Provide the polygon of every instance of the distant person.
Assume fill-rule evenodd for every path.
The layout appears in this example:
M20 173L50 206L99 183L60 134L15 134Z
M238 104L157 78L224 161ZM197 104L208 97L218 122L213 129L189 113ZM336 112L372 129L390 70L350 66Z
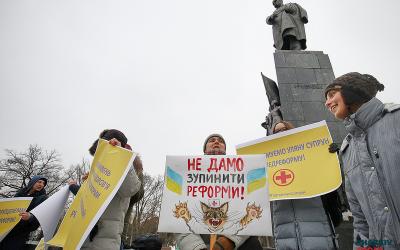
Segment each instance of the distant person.
M258 240L258 237L254 237L233 235L218 235L217 241L212 250L231 250L235 249L244 250L262 250L261 244ZM187 233L189 234L177 234L177 245L180 250L200 250L209 248L210 240L210 235L205 235L193 234ZM203 146L203 151L205 155L226 155L226 144L224 139L221 135L217 134L210 134L206 139Z
M308 18L306 10L302 8L299 4L295 3L291 3L283 4L283 0L273 0L272 3L276 9L271 15L267 17L266 24L272 25L274 42L274 47L278 50L304 50L307 48L306 43L306 36L304 24L308 22Z
M275 246L277 250L295 250L299 249L316 250L329 250L338 249L338 244L336 240L333 222L331 221L331 217L337 226L341 221L341 212L338 210L336 214L329 213L329 210L325 208L329 201L325 201L320 197L313 197L315 198L280 200L271 202L271 212L273 223L273 230L275 241ZM286 121L280 121L272 126L272 130L274 134L295 128L292 124ZM336 192L329 193L331 199L338 199Z
M47 183L47 178L40 176L33 176L26 187L19 190L14 197L33 197L31 202L26 211L20 213L21 219L18 223L10 232L0 243L0 250L21 250L25 249L25 244L28 239L30 233L36 230L40 225L38 221L34 215L29 212L45 200L47 199L46 191L44 189Z
M137 201L142 198L144 190L143 189L142 183L138 175L142 177L142 165L139 157L137 155L134 162L117 192L96 224L83 244L81 249L100 250L111 250L120 249L121 245L121 236L123 232L124 224L124 219L131 200ZM111 145L118 146L131 150L131 148L127 143L127 139L121 131L114 129L104 130L99 137L103 139L108 140ZM75 194L79 191L79 186L70 181L70 190ZM89 150L90 154L94 156L98 144L98 140L96 140ZM88 178L88 176L83 177Z
M382 91L385 87L372 75L351 72L337 78L325 88L326 107L336 118L343 121L348 134L345 138L339 152L342 158L345 178L345 188L351 211L354 219L353 223L354 229L354 242L356 247L361 245L365 247L374 244L385 249L400 249L400 164L400 104L384 104L375 97L378 91Z
M134 250L161 250L162 248L162 242L159 237L158 235L150 234L146 235L143 235L139 236L133 241L133 245L131 248Z

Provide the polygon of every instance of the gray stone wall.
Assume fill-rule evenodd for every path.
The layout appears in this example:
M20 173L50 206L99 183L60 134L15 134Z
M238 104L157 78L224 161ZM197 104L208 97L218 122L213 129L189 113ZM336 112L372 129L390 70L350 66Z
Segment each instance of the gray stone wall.
M281 102L281 109L284 120L290 121L297 127L309 124L323 120L326 120L330 131L332 135L334 142L341 143L346 133L342 122L335 119L333 115L324 107L325 102L324 93L325 86L332 82L335 78L329 57L321 51L291 51L277 50L274 54L278 85Z

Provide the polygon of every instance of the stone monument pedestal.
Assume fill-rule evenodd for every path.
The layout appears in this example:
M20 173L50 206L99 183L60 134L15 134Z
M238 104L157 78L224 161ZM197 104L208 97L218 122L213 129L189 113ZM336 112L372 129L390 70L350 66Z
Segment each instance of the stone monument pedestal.
M282 50L276 50L274 56L281 106L281 111L284 119L293 123L295 127L301 126L324 120L326 120L334 142L341 144L342 141L346 134L344 127L341 121L336 120L334 116L325 108L325 104L324 90L326 86L332 82L335 78L329 57L321 51L304 51Z
M275 64L283 119L291 122L297 127L309 124L323 120L326 120L334 142L341 145L346 133L343 123L335 118L325 107L325 100L324 91L325 87L333 81L335 77L329 57L321 51L304 51L282 50L277 50L274 54ZM353 228L351 222L346 221L336 228L339 238L339 245L341 249L347 249L352 246L353 240Z

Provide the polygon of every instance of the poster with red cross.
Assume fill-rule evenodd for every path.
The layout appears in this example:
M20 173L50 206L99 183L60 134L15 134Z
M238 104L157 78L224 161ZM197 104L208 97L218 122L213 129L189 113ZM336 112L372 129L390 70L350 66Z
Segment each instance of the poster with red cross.
M247 142L236 146L237 155L250 154L265 154L267 162L269 194L270 200L298 199L315 197L332 191L338 188L341 184L341 175L339 161L336 153L329 153L329 145L333 142L325 120L320 122L289 130L276 134Z

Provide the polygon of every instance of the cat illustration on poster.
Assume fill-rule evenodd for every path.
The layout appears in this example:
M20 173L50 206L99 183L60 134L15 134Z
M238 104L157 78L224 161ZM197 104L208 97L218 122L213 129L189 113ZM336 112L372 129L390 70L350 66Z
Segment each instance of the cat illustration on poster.
M195 209L189 210L187 202L180 202L176 204L173 213L174 217L178 219L183 219L191 232L195 234L196 229L205 229L212 234L218 234L228 230L236 234L245 228L255 219L261 218L263 210L253 202L252 204L248 203L244 212L242 211L229 211L229 202L226 202L221 205L215 201L209 202L213 205L208 205L204 202L200 202L200 209Z

